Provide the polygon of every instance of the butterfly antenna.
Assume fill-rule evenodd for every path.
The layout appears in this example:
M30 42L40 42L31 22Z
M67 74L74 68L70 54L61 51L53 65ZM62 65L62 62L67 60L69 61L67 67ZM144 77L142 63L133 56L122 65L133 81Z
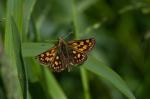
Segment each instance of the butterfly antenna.
M60 36L65 39L66 38L72 34L74 33L72 32L70 32L64 36Z

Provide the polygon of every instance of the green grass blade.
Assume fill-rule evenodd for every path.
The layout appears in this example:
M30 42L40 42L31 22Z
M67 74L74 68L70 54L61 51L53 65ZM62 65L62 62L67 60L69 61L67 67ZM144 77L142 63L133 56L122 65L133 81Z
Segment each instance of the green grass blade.
M12 19L11 23L12 27L12 32L14 35L13 36L14 48L16 60L17 70L18 68L18 73L20 76L19 75L20 78L19 79L22 87L23 93L23 95L24 99L25 99L29 96L27 96L28 90L28 86L27 75L26 70L23 60L21 53L22 55L21 50L21 42L19 32L17 28L17 25L16 25L14 20L13 19L12 17L11 21Z
M85 68L90 71L96 74L101 77L102 77L106 80L107 80L113 84L116 88L120 90L120 92L121 92L130 99L136 99L135 97L130 90L126 84L121 77L110 68L100 61L94 57L90 56L87 62L84 64L84 68Z
M52 99L67 99L66 95L64 93L58 83L55 78L49 70L49 69L46 68L44 69L45 73L44 71L45 75L46 79L47 77L46 82L46 84L48 91L49 94L51 95Z
M44 71L43 71L45 79L44 81L47 81L45 82L47 87L46 86L47 92L53 99L67 99L66 95L64 93L56 80L52 73L50 73L49 69L45 68L44 67ZM22 53L24 57L34 57L40 53L44 51L49 49L52 45L53 44L45 43L23 43L22 48ZM44 83L43 80L42 83Z
M84 95L85 99L91 99L89 88L89 84L88 86L89 82L88 84L89 80L88 79L87 70L86 70L83 68L81 68L81 71L82 83L84 91Z
M8 71L10 70L12 74L10 74L10 75L14 76L6 80L10 80L10 82L8 81L6 81L10 83L9 85L9 87L7 83L6 91L7 90L9 94L7 95L8 99L11 98L18 99L22 99L22 98L26 99L28 96L27 97L28 89L28 85L25 67L23 61L21 53L21 39L23 27L22 20L23 0L8 0L7 3L7 15L6 19L7 19L6 23L5 34L5 48L6 56L7 56L9 60L7 69ZM4 73L6 72L5 69L4 67L3 69L5 72L2 73ZM8 73L7 75L9 76ZM22 87L22 91L21 89Z
M24 57L33 57L47 50L51 47L52 47L52 44L46 43L22 43L22 53Z
M15 24L12 24L12 21L10 17L11 16L9 12L9 10L7 14L7 19L5 31L5 51L7 58L7 63L8 63L6 67L3 67L3 79L5 84L8 84L6 85L5 86L7 94L7 98L10 99L23 99L23 98L20 82L18 77L19 73L18 75L17 63L15 63L19 60L16 59L16 55L14 47L15 44L13 36L15 36L18 34L14 34L12 28L14 27L11 27ZM9 7L9 3L8 1L8 5ZM19 47L20 46L16 47L19 48Z
M20 34L21 35L22 35L23 27L23 19L22 21L23 17L22 18L23 14L23 0L10 0L6 1L8 2L8 7L7 5L8 12L11 17L12 15L16 23L18 30Z
M35 5L36 1L37 0L25 0L24 7L24 14L23 18L24 22L24 32L23 36L26 37L25 35L28 31L29 27L29 23L33 9ZM24 39L26 39L25 37Z

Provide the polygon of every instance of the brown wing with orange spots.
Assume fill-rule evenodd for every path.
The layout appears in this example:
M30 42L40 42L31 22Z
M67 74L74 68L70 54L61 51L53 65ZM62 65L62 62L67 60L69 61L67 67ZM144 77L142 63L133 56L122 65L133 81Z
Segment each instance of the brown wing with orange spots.
M86 62L87 58L87 53L94 47L95 43L95 39L94 38L90 38L90 39L79 40L69 41L68 44L69 48L73 49L68 53L70 53L71 63L73 65L83 64L85 60Z
M87 53L88 52L94 47L95 43L95 39L94 38L90 38L90 39L79 40L69 41L68 44L69 46L79 52L83 53Z
M57 46L52 47L51 49L44 52L36 56L36 57L39 61L40 63L46 65L50 65L53 61L56 55L57 51Z
M71 53L70 51L71 60L72 61L70 61L72 65L76 65L83 64L85 60L86 62L87 58L87 55L86 54L74 49L73 48Z
M61 55L62 54L57 53L53 61L50 65L50 68L55 72L60 72L66 69L63 59Z

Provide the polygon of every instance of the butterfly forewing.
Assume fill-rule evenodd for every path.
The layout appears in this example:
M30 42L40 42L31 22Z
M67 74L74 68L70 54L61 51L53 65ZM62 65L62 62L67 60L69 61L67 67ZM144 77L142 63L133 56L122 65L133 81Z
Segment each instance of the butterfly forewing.
M42 53L35 57L39 60L39 61L41 64L48 65L52 63L56 55L57 51L57 47L55 46L53 47L49 50L46 51Z
M80 52L85 53L89 52L94 46L95 44L95 39L94 38L90 38L90 39L79 40L69 41L68 44L70 47Z

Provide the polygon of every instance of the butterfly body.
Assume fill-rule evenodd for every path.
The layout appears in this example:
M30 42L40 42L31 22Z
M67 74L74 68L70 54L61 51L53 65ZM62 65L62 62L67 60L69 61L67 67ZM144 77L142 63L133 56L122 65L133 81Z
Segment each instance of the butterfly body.
M73 66L79 65L85 63L83 62L87 60L87 53L94 47L95 43L95 39L93 38L81 40L67 41L69 42L64 41L64 39L60 37L58 42L55 46L48 50L38 55L37 57L40 62L41 63L47 65L55 72L60 72L67 69L69 72Z

